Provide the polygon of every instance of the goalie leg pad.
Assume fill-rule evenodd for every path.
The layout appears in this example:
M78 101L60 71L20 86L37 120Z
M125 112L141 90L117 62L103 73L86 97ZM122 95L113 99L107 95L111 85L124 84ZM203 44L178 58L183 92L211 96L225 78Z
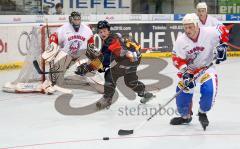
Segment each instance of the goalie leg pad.
M8 82L5 84L4 85L2 89L4 92L15 93L32 93L37 92L42 93L42 91L41 84L37 82L35 83L12 83Z
M63 51L59 51L54 59L52 59L54 62L54 64L58 63L61 59L65 58L68 54L67 53Z
M71 64L72 60L71 56L65 56L65 57L60 59L60 60L55 63L53 63L53 64L50 71L59 71L62 73L55 73L49 76L51 81L55 84L60 85L60 86L64 84L64 75L70 64Z
M47 80L45 80L42 84L41 86L45 93L49 94L53 94L56 90L53 88L52 83L51 81Z

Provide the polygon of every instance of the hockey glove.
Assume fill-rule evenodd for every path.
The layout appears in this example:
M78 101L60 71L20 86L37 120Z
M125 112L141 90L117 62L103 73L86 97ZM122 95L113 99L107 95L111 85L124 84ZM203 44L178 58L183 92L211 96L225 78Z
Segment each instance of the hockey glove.
M90 72L89 67L87 63L84 63L79 66L77 68L75 72L75 74L83 76L87 74L86 73Z
M105 69L103 68L101 69L99 69L98 72L101 73L105 72Z
M191 89L195 87L196 85L195 80L193 80L194 76L193 74L187 72L183 74L183 82L185 86L189 89Z
M227 58L227 53L226 55L227 51L228 45L227 45L223 43L221 44L220 45L216 47L217 51L217 55L216 59L217 57L216 64L220 64L220 62L225 61Z
M134 62L138 61L138 57L137 52L127 51L126 56L130 61L130 62Z
M97 71L100 73L106 72L109 68L110 67L104 67L100 69Z

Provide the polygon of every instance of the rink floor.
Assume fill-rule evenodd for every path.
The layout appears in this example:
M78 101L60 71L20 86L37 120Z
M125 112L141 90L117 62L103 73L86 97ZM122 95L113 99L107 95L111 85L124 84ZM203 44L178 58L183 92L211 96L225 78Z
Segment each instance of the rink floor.
M111 107L109 110L104 110L90 114L84 115L74 114L76 115L64 115L56 109L56 99L63 93L57 93L56 95L28 94L13 94L0 92L0 148L50 149L75 149L79 148L90 149L125 149L129 148L136 149L156 148L169 149L177 148L192 149L214 149L212 148L221 149L240 149L240 120L239 116L240 112L240 68L240 58L231 58L226 62L216 67L219 74L219 88L216 102L211 110L208 114L210 124L205 133L202 129L198 120L197 114L199 97L198 87L194 96L193 113L194 111L193 120L190 125L174 126L169 125L170 119L175 116L174 112L176 108L175 101L171 102L161 114L159 114L140 129L135 131L133 135L121 137L117 133L119 129L132 129L140 123L146 120L154 109L167 102L175 93L176 79L176 70L171 63L163 70L160 73L173 79L172 85L156 93L157 97L145 105L139 105L139 98L132 100L128 100L120 93L119 98ZM84 107L97 101L101 96L100 94L78 89L74 89L70 105L75 108ZM0 85L2 86L5 82L14 80L17 77L19 70L13 70L11 71L4 71L0 72ZM109 137L111 140L103 140L102 137Z

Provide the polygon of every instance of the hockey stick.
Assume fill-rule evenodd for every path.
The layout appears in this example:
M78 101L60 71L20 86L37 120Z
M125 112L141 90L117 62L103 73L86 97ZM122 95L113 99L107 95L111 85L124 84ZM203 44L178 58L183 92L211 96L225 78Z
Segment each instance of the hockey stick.
M53 72L55 71L52 71L53 67L53 63L51 60L49 63L50 71L49 75L53 85L57 84L56 83L56 80L54 76L53 77ZM46 28L48 40L50 38L50 34L48 24L48 20L46 17Z
M147 53L147 52L156 50L158 53L159 51L157 50L161 49L163 49L163 47L152 47L150 48L141 48L141 52L143 53Z
M35 61L34 59L33 64L33 65L36 70L39 74L50 74L57 73L61 73L64 71L57 71L45 72L41 70L39 65L36 59Z
M136 128L128 130L121 129L118 131L118 135L122 136L126 135L130 135L134 133L134 130L137 130L143 126L155 116L164 108L180 94L184 91L183 90L187 88L186 86L184 87L180 90L172 97L162 106L152 115L147 119L143 122L139 124ZM211 67L213 64L213 62L204 68L195 76L194 77L192 80L195 80L201 76L201 75L205 73L207 69Z
M95 80L91 77L84 76L84 77L88 82L88 83L90 86L91 87L97 91L98 92L102 94L103 94L104 90L104 85ZM91 72L93 74L98 75L100 75L93 72Z
M48 24L48 19L46 17L46 24L47 34L48 40L50 36L50 34Z
M72 90L70 89L63 88L57 85L53 85L53 88L58 91L68 94L71 94L72 92Z

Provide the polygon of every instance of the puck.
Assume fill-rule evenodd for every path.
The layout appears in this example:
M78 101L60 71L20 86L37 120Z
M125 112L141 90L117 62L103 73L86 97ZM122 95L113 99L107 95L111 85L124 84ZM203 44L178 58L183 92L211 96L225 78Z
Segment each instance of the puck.
M103 137L103 140L109 140L111 138L107 137Z

